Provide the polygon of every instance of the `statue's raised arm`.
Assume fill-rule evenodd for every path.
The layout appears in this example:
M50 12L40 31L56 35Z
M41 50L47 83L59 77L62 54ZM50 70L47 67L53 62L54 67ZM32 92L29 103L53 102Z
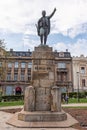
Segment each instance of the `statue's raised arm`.
M50 19L54 14L56 12L56 8L55 7L53 11L49 16Z

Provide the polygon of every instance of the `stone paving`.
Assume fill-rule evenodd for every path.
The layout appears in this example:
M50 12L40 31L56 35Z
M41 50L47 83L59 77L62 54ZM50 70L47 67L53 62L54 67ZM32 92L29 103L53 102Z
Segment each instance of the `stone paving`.
M13 115L14 114L3 112L4 111L0 111L0 130L77 130L73 128L17 128L10 125L6 124L6 121L12 117Z
M13 115L14 114L8 113L1 111L2 109L6 109L19 108L23 108L23 106L14 106L16 107L13 106L11 107L1 107L0 109L0 130L78 130L70 127L71 128L17 128L10 125L6 124L6 121L12 117ZM71 107L75 106L73 107L78 106L87 106L87 103L78 103L76 104L64 104L61 106L67 106L65 107L69 106L73 106Z
M70 104L62 104L62 108L63 106L66 107L78 107L82 106L83 107L87 107L87 103L70 103L72 104L68 103Z

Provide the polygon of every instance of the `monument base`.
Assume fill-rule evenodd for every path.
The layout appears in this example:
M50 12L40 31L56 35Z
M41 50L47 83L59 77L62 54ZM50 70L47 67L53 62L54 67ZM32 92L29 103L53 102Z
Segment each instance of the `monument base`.
M67 118L67 119L63 121L26 121L18 120L18 117L19 113L15 113L13 117L12 115L12 118L7 121L6 123L16 127L23 128L67 128L72 126L77 123L79 122L72 117L72 116L67 113L66 112Z
M65 112L64 111L60 112L56 112L44 111L40 111L42 112L38 111L31 112L23 111L23 110L19 113L18 114L18 120L29 122L39 122L37 121L41 122L45 121L43 122L47 121L45 122L49 121L53 121L51 122L56 121L63 121L67 119L67 116Z

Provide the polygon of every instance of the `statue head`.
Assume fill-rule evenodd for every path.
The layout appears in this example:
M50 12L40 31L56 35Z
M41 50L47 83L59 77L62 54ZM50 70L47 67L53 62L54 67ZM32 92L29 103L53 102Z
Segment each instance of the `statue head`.
M42 12L42 16L45 16L46 15L46 11L44 9Z

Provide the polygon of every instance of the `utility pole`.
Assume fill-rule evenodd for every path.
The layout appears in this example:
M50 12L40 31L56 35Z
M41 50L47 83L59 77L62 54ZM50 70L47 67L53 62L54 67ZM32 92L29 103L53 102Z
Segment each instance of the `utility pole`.
M78 84L77 93L77 101L79 102L80 101L79 98L79 72L77 72L77 86Z

